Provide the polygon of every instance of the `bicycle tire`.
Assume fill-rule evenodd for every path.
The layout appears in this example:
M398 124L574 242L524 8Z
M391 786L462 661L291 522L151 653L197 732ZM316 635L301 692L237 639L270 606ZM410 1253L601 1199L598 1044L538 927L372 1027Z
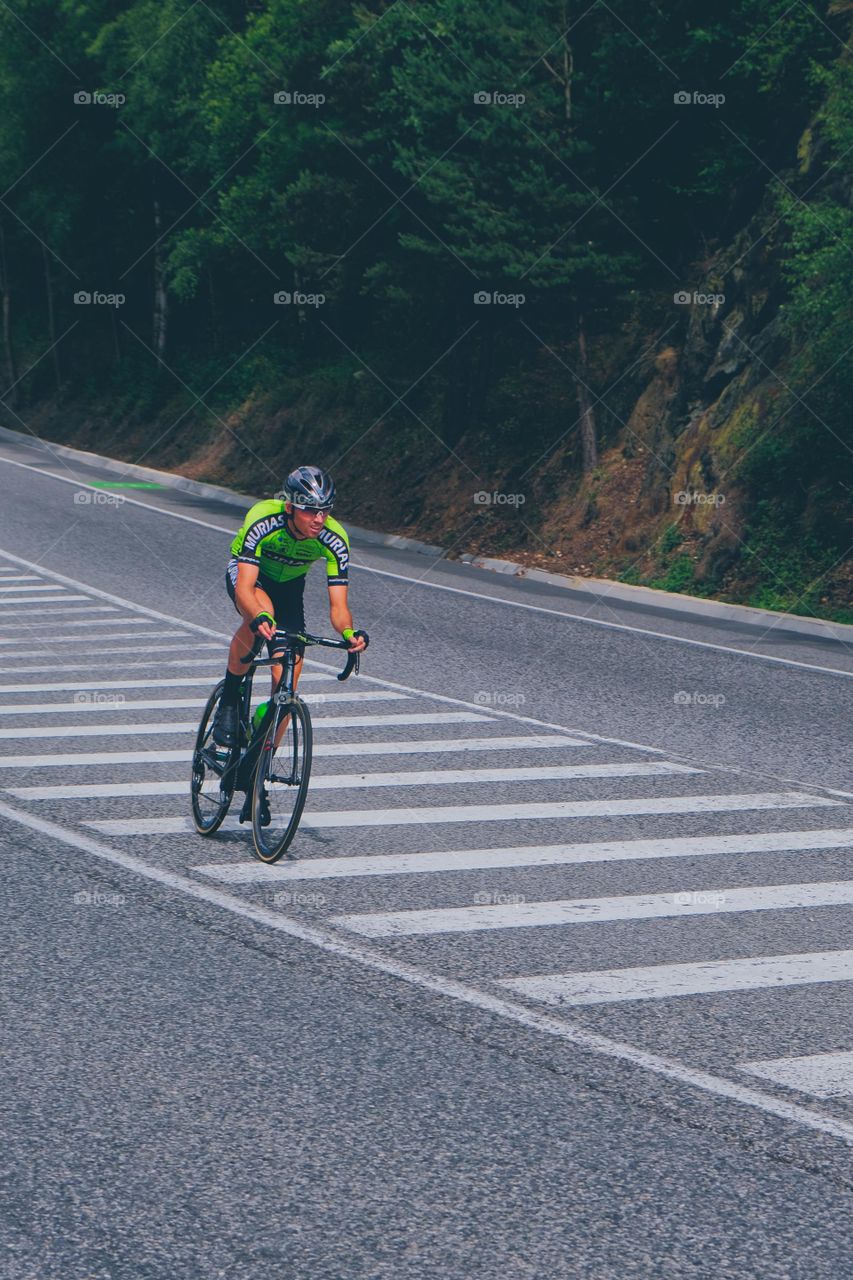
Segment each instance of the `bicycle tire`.
M215 687L208 700L199 723L193 755L190 791L192 814L196 831L203 836L210 836L218 830L227 815L233 796L240 750L238 744L229 749L216 748L209 736L209 729L224 687L224 680ZM222 756L223 772L220 776L219 798L216 803L211 802L210 807L202 809L200 800L205 779L209 773L217 774L203 753L214 750Z
M297 831L307 797L312 763L313 735L310 714L306 705L298 695L279 705L265 735L252 785L252 833L256 856L268 865L279 860L289 847ZM283 718L288 715L290 719L279 745L275 746L276 734ZM266 798L271 819L269 826L262 825L263 807ZM292 782L276 771L290 765ZM277 821L276 796L282 796L281 817Z

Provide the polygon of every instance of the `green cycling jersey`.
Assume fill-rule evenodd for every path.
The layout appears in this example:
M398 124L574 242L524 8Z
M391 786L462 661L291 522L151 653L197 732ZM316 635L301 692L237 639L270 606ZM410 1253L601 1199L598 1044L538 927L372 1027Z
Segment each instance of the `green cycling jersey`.
M326 559L328 585L348 585L349 541L345 529L330 516L317 537L300 539L293 536L283 500L271 499L256 504L249 510L242 526L231 544L231 552L237 562L258 566L262 575L275 583L286 582L305 575L316 560Z

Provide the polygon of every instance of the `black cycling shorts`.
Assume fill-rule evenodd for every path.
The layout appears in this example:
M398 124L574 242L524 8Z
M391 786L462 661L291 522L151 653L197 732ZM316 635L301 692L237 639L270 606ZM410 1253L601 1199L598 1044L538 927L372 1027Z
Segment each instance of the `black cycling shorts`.
M276 626L281 629L303 632L305 628L304 603L304 592L306 575L284 582L276 582L259 573L256 585L268 594L272 602ZM229 597L237 609L235 594L238 562L235 558L230 561L226 570L226 587Z

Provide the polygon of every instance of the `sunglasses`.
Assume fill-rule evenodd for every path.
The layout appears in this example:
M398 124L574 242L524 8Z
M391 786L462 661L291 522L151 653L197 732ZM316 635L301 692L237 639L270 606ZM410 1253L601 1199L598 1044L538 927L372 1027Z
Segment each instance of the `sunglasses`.
M295 506L295 509L300 511L310 516L321 514L326 514L332 510L330 506L321 508L305 506Z

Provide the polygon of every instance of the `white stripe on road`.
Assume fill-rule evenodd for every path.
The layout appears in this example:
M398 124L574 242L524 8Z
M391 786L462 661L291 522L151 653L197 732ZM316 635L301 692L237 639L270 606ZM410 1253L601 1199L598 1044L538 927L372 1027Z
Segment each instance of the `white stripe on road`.
M105 654L146 653L152 660L151 666L162 667L202 667L207 663L219 666L222 646L194 646L189 656L181 659L164 659L159 655L172 650L185 650L185 646L162 646L158 643L155 651L152 645L119 649L97 649L98 658L92 658L86 662L72 662L58 655L56 660L49 665L22 665L17 663L10 667L0 667L0 674L7 675L82 670L108 671L123 668L120 662L105 662L98 659ZM124 669L135 670L143 666L139 659L133 657ZM209 648L217 650L216 654L198 653L197 649ZM0 651L0 659L13 658L18 655ZM35 656L31 649L21 655L26 658ZM50 652L55 652L52 646Z
M368 755L403 754L423 754L538 749L583 748L592 745L568 736L552 735L530 735L526 736L463 738L455 739L409 740L327 744L314 744L314 754L323 754L332 756L358 754Z
M50 741L56 738L128 736L154 734L195 734L198 728L198 720L149 723L143 722L130 724L46 726L0 729L0 740L34 738ZM332 728L379 728L402 726L455 724L488 721L489 717L473 713L399 713L395 714L312 716L314 726L321 729Z
M43 580L32 575L14 575L3 577L0 592L4 593L20 591L28 592L33 591L59 591L63 589L58 584L48 584L24 587L24 588L5 585L10 582L19 583L43 583Z
M819 1098L839 1097L853 1095L853 1051L838 1051L820 1054L740 1063L739 1069ZM836 954L850 956L853 962L853 952Z
M818 850L853 847L853 829L758 833L719 837L698 837L476 849L402 854L359 855L312 858L268 866L253 862L227 864L215 863L193 866L193 870L225 883L240 884L258 882L397 875L557 865L578 865L603 862L773 852Z
M51 703L25 704L0 707L0 719L10 716L25 715L66 715L76 713L102 712L131 714L139 710L159 710L195 708L201 713L205 700L201 697L181 699L146 700L130 700L116 694L111 695L103 694L101 700L86 700ZM49 727L43 727L37 730L40 735L49 735L53 730Z
M393 787L462 785L494 782L517 783L540 781L574 780L591 777L655 776L699 772L684 766L670 765L663 762L641 762L627 764L538 767L503 769L485 768L313 775L310 783L312 791ZM79 799L117 797L180 795L186 793L187 785L184 779L116 783L97 783L25 786L8 788L10 793L21 799L34 800Z
M345 915L335 917L333 923L367 936L400 936L607 923L615 921L634 921L672 917L680 918L741 912L828 906L853 905L853 881L837 882L674 891L665 893L537 902Z
M198 729L198 719L188 721L176 721L127 724L69 725L65 726L45 725L8 729L0 729L0 740L37 738L47 743L59 738L75 738L150 735L195 735Z
M30 629L38 636L38 643L34 640L29 648L20 651L22 657L34 656L34 651L55 653L60 657L64 649L70 645L93 644L90 636L69 636L65 634L65 627L61 636L52 638L48 648L41 629L31 625ZM161 632L145 632L141 633L137 630L108 633L104 637L109 641L128 638L139 639L149 635L152 641L162 638L183 638L189 646L196 638L178 630L165 630ZM99 637L104 628L116 626L129 626L129 621L125 620L105 620L98 623L97 631ZM0 638L0 645L20 645L26 643L26 637L19 636L14 638ZM113 649L102 649L98 644L96 652L127 652L125 648ZM149 645L135 651L154 653L160 651ZM14 652L5 651L0 656L10 659L18 655ZM87 625L84 623L73 623L65 626L77 625ZM146 621L145 625L150 627L155 623ZM222 651L222 644L215 646ZM168 646L175 649L180 646Z
M731 1080L605 1036L552 1015L448 977L430 973L330 931L313 926L150 863L58 825L0 803L0 816L45 836L52 846L60 842L121 870L128 871L192 899L203 902L279 934L303 941L333 956L397 979L428 994L456 999L484 1013L502 1017L522 1027L616 1061L634 1065L665 1080L700 1089L711 1096L753 1108L764 1115L773 1116L853 1144L853 1125L842 1119L789 1102Z
M538 738L532 734L530 738L492 739L488 738L426 741L420 742L416 740L378 742L314 743L313 755L338 757L355 755L420 754L431 751L447 753L528 747L563 746L568 741L557 737ZM167 751L128 751L81 753L61 753L0 756L0 768L72 767L76 765L118 765L134 763L190 762L194 754L190 749Z
M105 606L88 605L65 608L60 611L50 610L50 621L61 622L63 631L67 628L90 626L89 616L120 612L115 606ZM0 623L4 633L12 631L26 631L38 633L41 645L45 643L44 628L44 619L40 618L38 622L7 622L4 618ZM127 616L121 618L111 619L94 618L98 636L107 627L117 625L128 626ZM72 614L85 614L87 618L65 621L65 617ZM135 626L154 626L153 621L149 623L141 619L133 622ZM8 642L21 643L22 636L11 638Z
M153 700L137 700L125 699L118 695L103 694L104 700L85 701L82 696L85 691L81 689L81 700L52 703L31 703L0 707L0 717L19 715L67 714L79 711L88 712L121 712L132 713L137 710L174 709L196 707L201 711L205 698ZM330 693L309 695L305 699L310 708L332 702L354 701L365 702L408 699L408 695L387 691L370 691L360 692L335 691ZM204 680L204 685L211 684L210 680Z
M484 805L328 811L303 814L299 827L316 829L366 826L415 825L475 821L529 820L540 818L603 817L776 809L836 805L840 802L798 793L763 793L741 795L546 803L529 802L513 805ZM105 833L120 835L176 834L194 830L191 820L182 816L145 819L141 818L87 821L84 825Z
M505 979L497 984L519 994L550 1004L571 1006L687 996L713 993L787 987L806 984L847 981L853 978L853 950L737 958L727 960L650 966Z
M6 597L0 598L0 607L24 604L36 604L40 606L56 603L65 603L69 601L88 601L92 603L90 597L82 594L74 594L64 591L60 594L35 598L30 595ZM34 588L30 590L40 590L45 589L57 592L60 588Z
M60 637L52 638L48 647L40 628L30 625L34 638L26 649L0 651L0 658L32 657L49 653L57 655L57 659L61 662L63 651L70 645L88 645L94 649L91 635L70 636L65 634L65 626ZM132 650L123 648L103 649L97 644L97 653L120 653L130 651L146 652L152 655L159 651L159 639L164 638L184 638L189 645L195 638L178 631L146 632L133 631L109 632L103 637L108 641L130 638L137 639L148 637L158 642L158 648L153 648L152 644ZM127 620L105 620L98 623L97 631L99 638L104 627L128 626ZM12 638L0 638L0 646L21 645L28 644L26 635ZM183 648L183 646L171 645L170 649ZM68 656L79 656L75 653Z
M0 683L0 697L5 694L56 692L72 690L99 690L155 687L212 686L212 680L209 675L197 676L158 678L146 678L135 680L124 679L105 681L74 681L39 683L5 684ZM304 672L299 681L321 681L329 678L321 673Z

